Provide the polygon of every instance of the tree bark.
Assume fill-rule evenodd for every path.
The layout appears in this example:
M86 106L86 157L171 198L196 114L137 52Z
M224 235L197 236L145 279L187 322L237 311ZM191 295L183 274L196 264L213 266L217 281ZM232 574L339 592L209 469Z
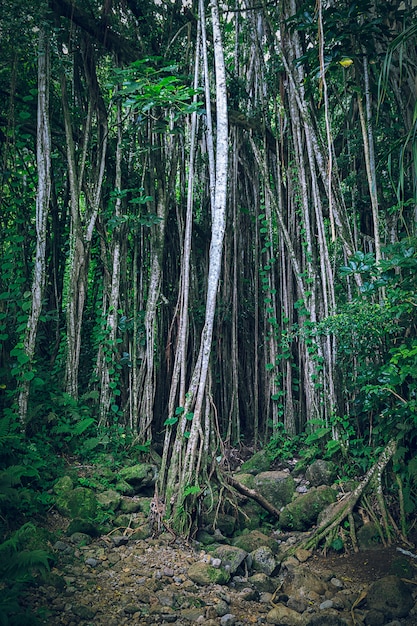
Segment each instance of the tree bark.
M32 371L39 318L42 310L42 304L45 282L47 223L51 190L51 138L49 114L50 53L48 40L44 27L39 30L38 59L38 94L37 117L37 157L38 185L36 201L36 249L32 285L32 299L31 310L27 325L24 346L28 364L30 369L23 372L21 381L18 401L20 421L23 427L26 423L30 385L34 372Z

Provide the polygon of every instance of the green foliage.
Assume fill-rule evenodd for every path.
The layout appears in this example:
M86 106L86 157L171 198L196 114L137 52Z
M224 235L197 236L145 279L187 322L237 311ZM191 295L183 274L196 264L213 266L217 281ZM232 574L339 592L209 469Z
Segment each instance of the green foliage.
M331 444L327 452L349 456L351 467L366 470L379 450L394 436L398 442L398 450L395 457L394 470L402 475L410 508L415 478L412 464L417 438L417 303L415 294L417 290L417 242L408 238L386 248L384 258L377 264L372 254L356 252L341 269L341 276L348 278L355 275L361 275L362 283L353 301L341 306L338 313L321 323L320 332L332 332L337 339L339 368L343 378L344 395L352 408L352 415L338 420L334 425L339 435L339 443ZM313 444L329 434L320 429L306 441Z
M37 574L42 574L49 571L50 556L44 549L32 549L30 545L36 536L36 527L32 524L27 522L0 544L0 583L2 591L0 598L0 623L5 626L19 624L34 624L38 623L35 615L27 613L24 608L20 606L21 595L25 585L32 582Z
M305 435L301 434L296 436L290 436L285 430L284 423L278 423L273 430L272 436L266 447L267 450L270 455L272 460L288 460L298 455L304 443Z
M47 484L42 485L44 478L42 470L46 465L35 445L27 440L9 417L3 417L0 421L0 512L2 539L0 546L0 584L2 591L0 599L0 624L36 624L35 616L27 615L19 603L24 586L33 580L37 574L48 571L50 555L43 549L39 547L40 539L33 523L27 522L16 528L16 519L21 523L23 519L40 514L50 503L50 498L46 492Z

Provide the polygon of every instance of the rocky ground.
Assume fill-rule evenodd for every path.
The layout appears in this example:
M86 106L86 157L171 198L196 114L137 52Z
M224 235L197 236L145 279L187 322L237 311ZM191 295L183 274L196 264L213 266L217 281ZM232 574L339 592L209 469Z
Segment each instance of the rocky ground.
M93 539L81 532L63 537L52 546L57 560L48 580L28 593L25 599L25 606L42 610L44 624L70 626L86 625L103 626L174 624L178 626L194 624L229 626L252 624L282 624L286 626L344 626L389 624L393 626L412 626L417 624L417 559L398 551L396 547L339 555L333 552L326 557L318 553L302 553L283 562L272 575L248 570L247 559L232 573L228 582L214 583L205 577L204 568L209 563L212 571L221 566L200 543L187 543L165 532L157 538L139 538L136 533L116 530L107 535ZM402 609L398 607L395 586L406 578L407 617L400 617ZM377 580L385 580L388 587L374 591L374 601L370 602L371 589ZM65 526L65 520L54 514L53 524ZM291 542L291 537L282 542L277 533L276 538L281 549ZM393 589L394 599L390 598L390 588ZM386 614L392 609L391 618Z
M141 463L115 471L111 467L82 465L72 462L66 475L57 480L53 489L55 503L45 524L50 537L49 548L54 557L52 570L45 579L30 588L22 600L29 612L41 614L43 623L52 626L73 626L174 625L241 626L252 624L272 624L285 626L417 626L417 559L414 544L382 547L376 525L355 511L359 552L349 549L349 539L336 540L326 554L294 548L309 534L328 505L345 496L348 485L335 483L335 468L323 461L314 461L302 476L292 470L292 466L271 468L270 460L260 451L245 462L238 458L236 477L240 483L259 493L280 512L279 523L264 524L264 510L247 497L240 500L238 517L235 510L203 514L203 527L194 540L188 542L165 530L163 519L164 505L153 491L158 467L153 463ZM99 528L89 522L101 515L107 516L107 522Z

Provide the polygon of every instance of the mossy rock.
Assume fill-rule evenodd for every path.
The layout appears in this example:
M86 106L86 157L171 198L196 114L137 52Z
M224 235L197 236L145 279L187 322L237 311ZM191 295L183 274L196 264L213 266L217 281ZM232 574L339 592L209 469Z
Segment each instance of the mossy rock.
M336 465L332 462L321 459L317 459L308 467L306 471L305 478L309 481L312 486L331 485L337 476L337 469Z
M155 485L158 474L158 470L157 465L145 463L140 463L133 466L123 468L119 473L118 479L126 482L134 488L138 493L141 489Z
M246 551L238 547L225 544L217 547L212 554L216 558L221 559L222 567L226 567L231 574L235 574L246 558L248 554Z
M239 529L249 530L249 531L257 529L261 526L261 521L264 516L265 518L265 510L258 504L252 500L247 500L247 501L239 505L239 514L238 523Z
M190 566L187 573L190 580L202 586L214 584L224 585L228 583L230 579L230 573L221 568L215 568L208 563L204 562L196 562Z
M285 507L281 512L279 521L281 528L286 530L305 531L315 524L320 513L326 506L336 501L337 494L335 490L330 487L322 486L317 488L313 488L305 494L299 496Z
M240 469L240 473L257 474L268 471L271 468L272 458L267 450L261 450L256 452L252 457L243 463Z
M254 483L254 488L271 504L278 509L291 502L296 486L295 482L291 475L287 472L281 471L265 471L255 476Z
M277 541L258 530L254 530L250 532L237 537L233 541L233 545L242 549L249 553L253 552L255 550L260 547L265 546L271 549L274 554L277 554L279 550L279 545Z
M378 526L372 522L367 522L361 526L357 532L357 539L360 550L366 550L377 549L381 547L381 539L380 534L378 530Z
M62 491L56 497L56 505L59 512L63 515L72 519L79 518L87 520L91 520L94 519L97 513L98 503L96 496L92 490L82 487L78 487L72 490Z
M233 535L236 525L236 519L234 516L221 513L216 514L214 510L209 513L205 513L203 516L203 521L204 525L208 527L208 529L218 529L224 536L229 537Z
M240 473L240 472L236 474L235 473L234 478L243 485L249 488L249 489L253 489L254 487L254 475L249 473Z
M205 546L209 546L215 543L216 543L216 538L211 534L204 530L199 530L196 536L196 540L200 543Z
M75 533L82 533L90 536L91 537L97 537L101 535L99 528L91 521L79 518L74 518L70 523L66 531L66 533L69 537Z
M119 479L116 483L114 487L122 496L128 496L133 497L136 493L136 491L134 487L124 480Z
M116 490L110 489L102 492L97 495L97 499L102 509L108 511L108 510L112 511L116 511L119 507L121 502L121 496Z
M68 476L63 476L56 481L53 487L53 490L55 494L59 496L64 493L68 493L68 492L73 490L74 486L72 479Z

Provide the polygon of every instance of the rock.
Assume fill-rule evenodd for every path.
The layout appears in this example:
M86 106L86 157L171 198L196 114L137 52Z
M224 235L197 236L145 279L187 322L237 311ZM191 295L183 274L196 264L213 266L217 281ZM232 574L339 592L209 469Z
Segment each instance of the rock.
M327 586L322 579L305 567L292 567L283 573L283 582L280 591L288 596L293 596L297 598L310 598L312 593L317 594L317 596L323 596L327 590Z
M385 619L384 614L379 611L374 610L370 610L366 615L365 618L365 622L366 626L383 626L385 623Z
M220 625L223 626L234 626L236 622L236 617L232 614L228 613L224 615L223 615L220 620Z
M106 510L106 511L110 510L114 512L118 509L121 502L121 496L116 490L110 489L97 494L97 499L102 509Z
M144 488L155 485L158 473L158 469L156 465L145 463L140 463L133 466L123 468L119 473L118 479L126 482L133 487L136 493L140 492Z
M199 530L197 534L196 538L198 542L205 546L211 545L216 542L216 538L211 534L204 530Z
M307 561L312 556L312 552L309 550L302 549L300 548L295 552L295 556L300 563L303 563Z
M247 499L246 502L242 502L240 505L239 515L238 520L240 529L249 530L253 530L258 529L262 524L262 519L264 515L264 509L258 504L254 500Z
M72 490L64 490L57 494L55 503L58 510L61 514L71 519L78 518L85 520L91 520L95 518L98 507L98 503L96 495L92 490L82 487L78 487Z
M68 476L63 476L56 481L53 487L53 490L55 494L59 496L64 493L68 493L68 492L73 490L74 485L72 479Z
M258 572L249 577L248 581L258 592L263 593L273 593L277 586L276 582L272 578L266 574L262 572Z
M357 537L358 545L361 550L377 549L381 547L381 540L377 525L372 522L367 522L360 527L357 532Z
M118 536L112 536L112 540L113 544L115 547L119 547L127 544L129 540L128 536L120 535Z
M266 619L268 624L273 624L281 626L304 626L305 621L301 615L295 611L282 604L277 604L274 608L267 613Z
M252 457L242 464L240 471L243 473L253 474L257 474L268 471L271 466L272 459L269 453L265 449L257 452Z
M322 485L331 485L335 479L337 475L337 471L336 466L332 462L321 459L317 459L307 469L305 474L305 478L309 481L311 485L316 487Z
M214 529L215 539L217 541L224 541L226 537L231 537L234 532L236 524L236 519L234 516L222 513L217 514L215 510L210 513L205 513L203 516L203 521L206 526L210 529Z
M187 573L190 580L200 585L218 584L223 585L228 583L230 579L230 573L226 572L223 568L214 568L209 563L197 562L190 566Z
M92 540L90 536L84 533L80 532L74 532L69 538L72 544L79 546L85 546L90 545Z
M262 472L255 476L254 483L254 488L271 504L278 509L291 502L296 486L294 479L286 472L282 471L265 471L267 472Z
M100 532L97 526L91 521L79 518L74 518L70 523L66 531L67 535L72 535L75 533L82 533L91 537L96 537L100 535Z
M280 566L280 562L275 558L270 548L266 546L262 546L250 553L250 555L252 562L252 569L257 572L261 572L266 574L269 576L276 574L279 570Z
M254 475L249 473L238 473L234 475L234 478L243 485L249 488L249 489L253 489L254 487Z
M279 549L279 545L277 541L258 530L252 530L251 532L243 534L237 537L233 541L233 545L242 549L249 553L262 546L266 546L270 548L274 554L278 553Z
M324 486L313 488L308 492L299 496L285 507L281 512L279 523L282 529L289 530L303 531L307 530L316 523L319 513L329 504L336 501L336 491L329 487Z
M327 615L321 614L315 615L308 619L305 626L348 626L348 622L336 614L332 613Z
M399 578L394 575L389 575L374 582L369 589L367 596L367 606L370 610L379 611L387 618L401 618L407 616L414 604L412 593L408 586Z
M119 510L123 513L129 514L134 513L141 511L141 503L138 498L130 497L132 498L126 497L120 497Z
M230 573L234 574L243 563L247 556L247 552L237 547L232 546L225 544L215 549L213 553L213 557L220 559L223 567L227 568ZM212 561L212 566L214 566Z

